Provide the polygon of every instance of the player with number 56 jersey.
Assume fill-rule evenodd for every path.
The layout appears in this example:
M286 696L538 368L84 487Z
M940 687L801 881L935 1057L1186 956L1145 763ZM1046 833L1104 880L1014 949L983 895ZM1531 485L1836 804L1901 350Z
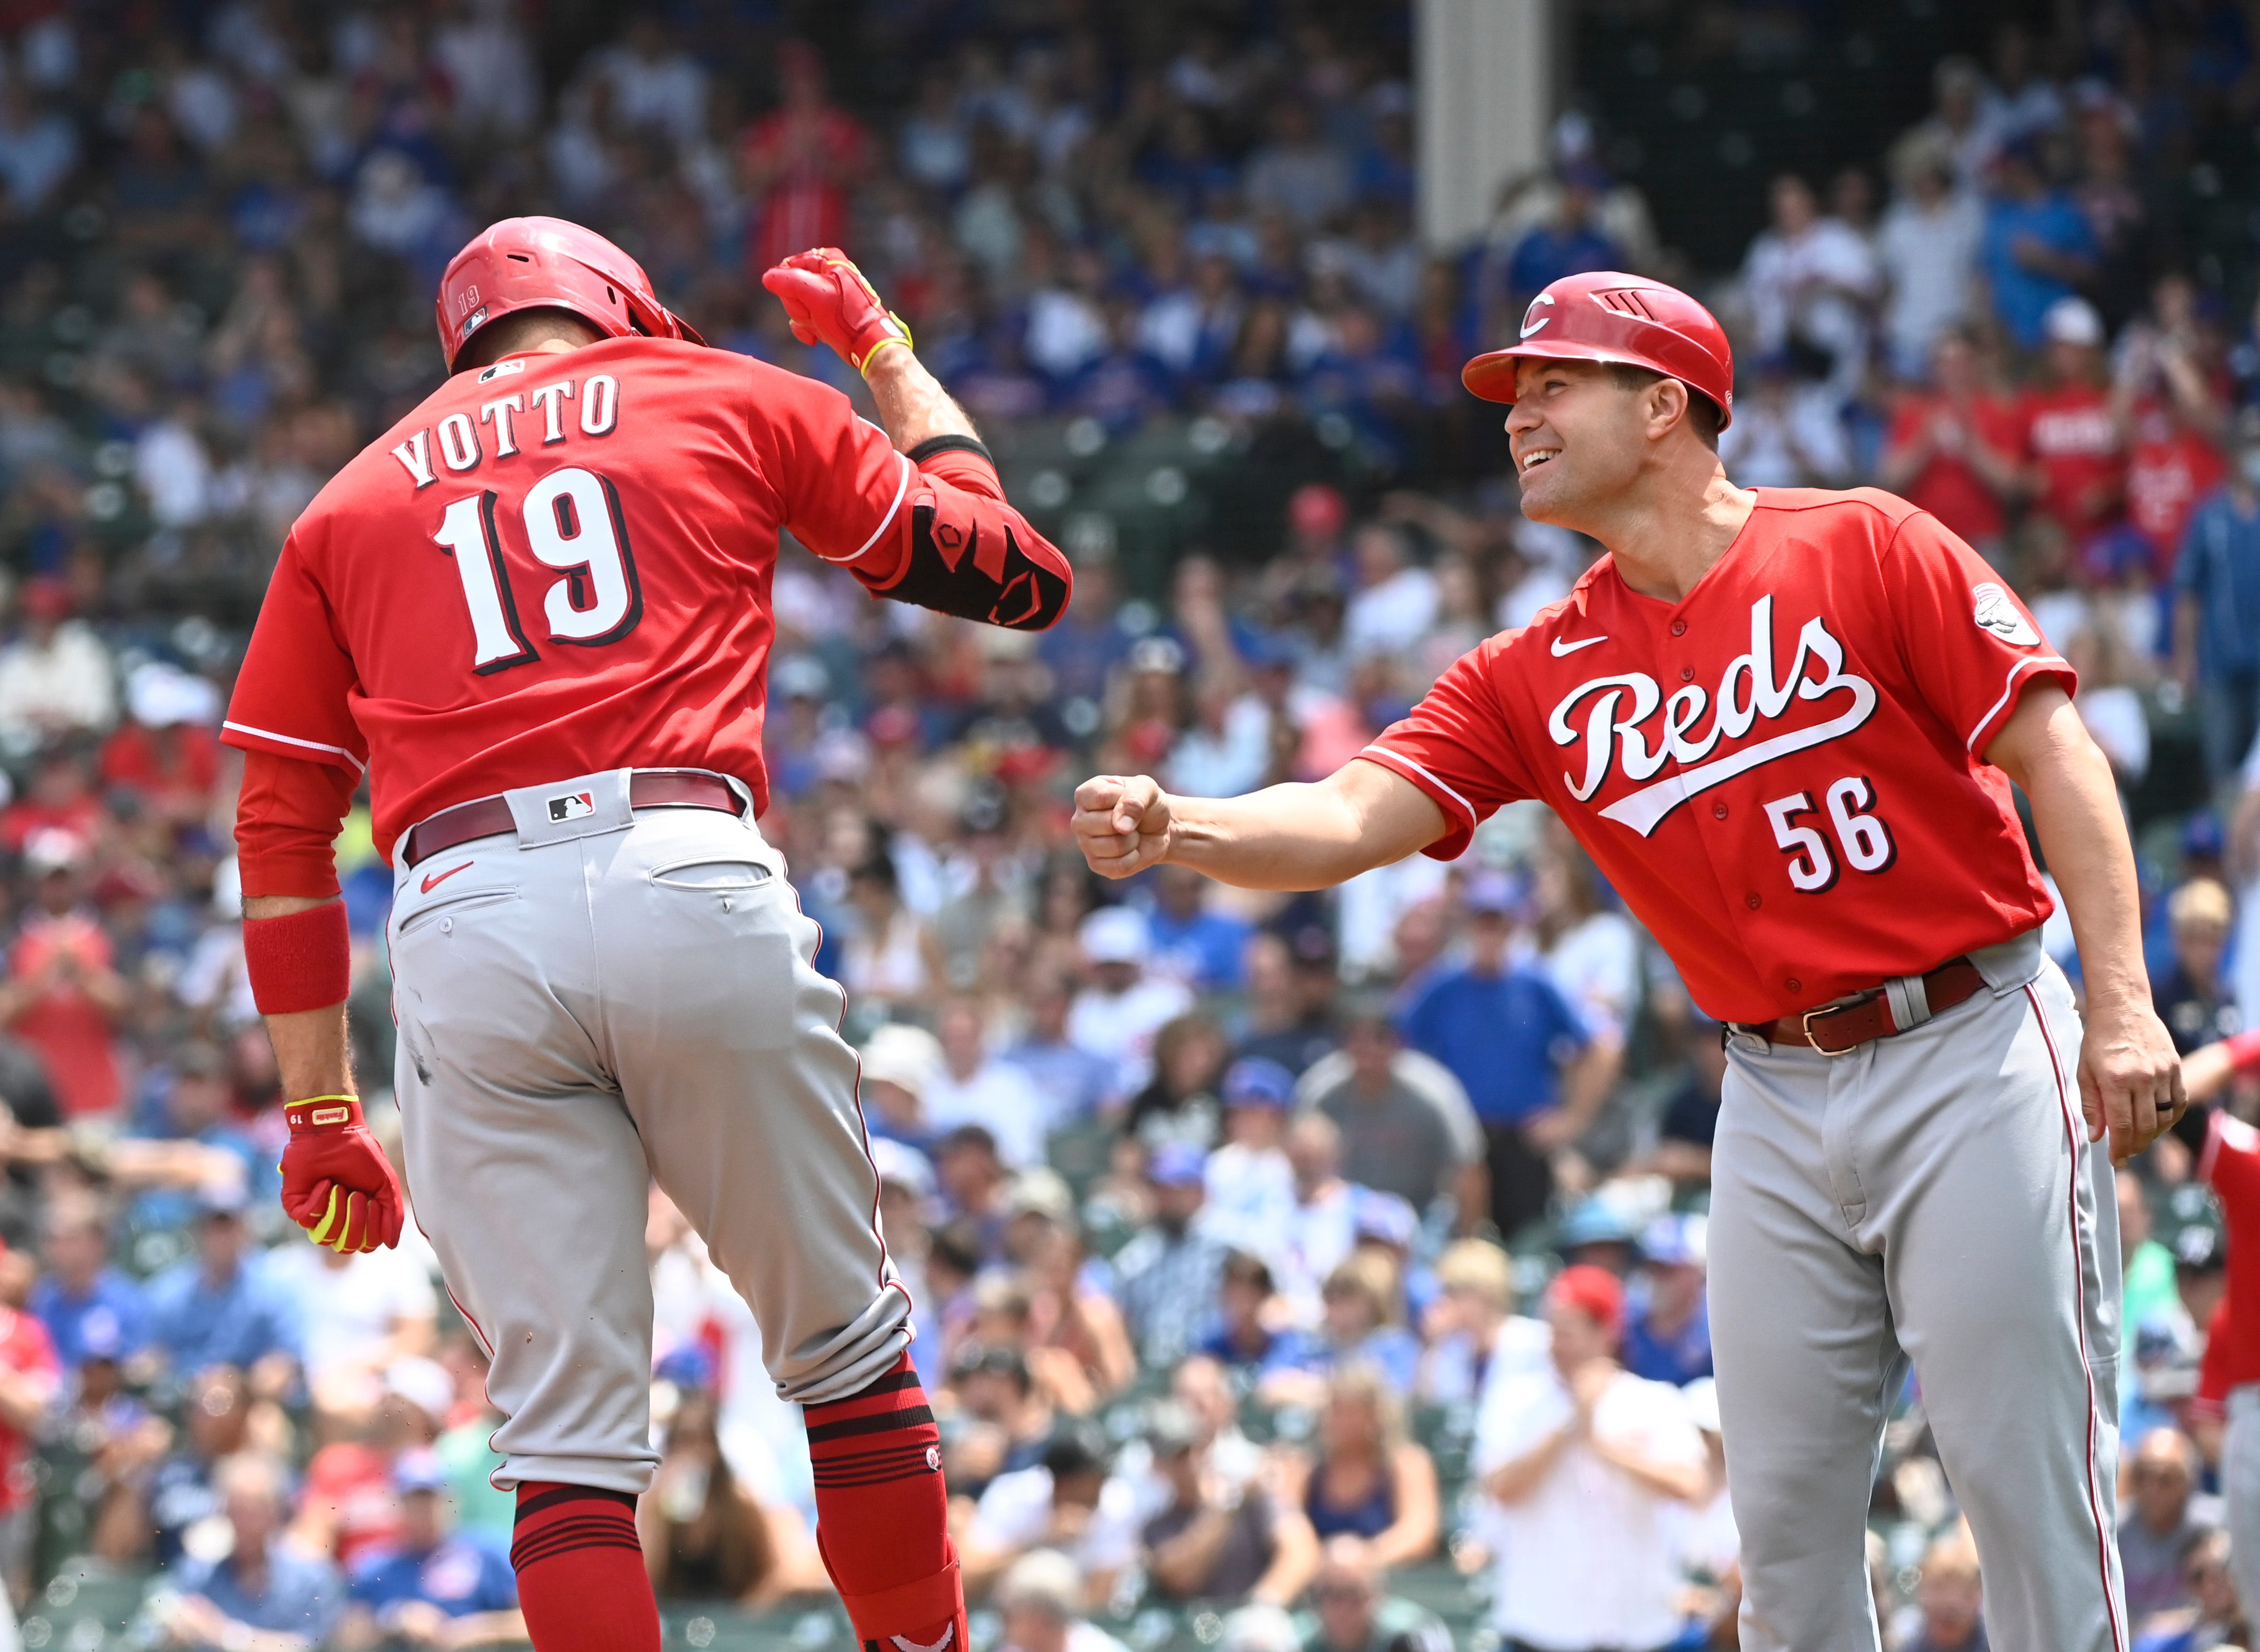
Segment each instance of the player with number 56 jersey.
M576 225L534 218L494 225L451 262L436 302L447 383L340 472L295 524L271 581L225 726L247 758L238 820L247 968L289 1098L283 1205L318 1243L364 1251L397 1240L406 1198L362 1117L345 1038L348 944L331 844L363 773L396 885L390 926L405 1180L455 1301L490 1354L498 1485L519 1492L513 1565L537 1652L660 1652L661 1631L633 1514L655 1469L649 1408L654 1312L644 1233L653 1183L679 1208L755 1312L777 1391L805 1408L822 1555L867 1652L960 1652L966 1622L933 1418L908 1355L912 1303L886 1252L840 990L812 968L819 939L757 824L769 798L761 746L778 540L785 533L876 593L992 626L1040 630L1063 611L1072 583L1066 561L1007 504L988 452L853 262L831 247L796 254L764 277L805 342L825 341L864 374L883 431L833 389L701 343L622 251Z

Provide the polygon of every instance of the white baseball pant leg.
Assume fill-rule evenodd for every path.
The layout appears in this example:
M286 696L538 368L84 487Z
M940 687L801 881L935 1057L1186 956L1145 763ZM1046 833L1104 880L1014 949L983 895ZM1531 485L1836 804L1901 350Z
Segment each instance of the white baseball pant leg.
M1743 1547L1745 1652L1847 1652L1879 1646L1863 1560L1864 1525L1885 1423L1911 1362L1950 1485L1970 1520L1985 1568L1985 1613L1994 1652L2125 1652L2128 1645L2114 1534L2120 1276L2112 1169L2105 1146L2087 1143L2075 1077L2081 1031L2067 983L2030 936L1974 956L1989 987L1922 1024L1841 1056L1734 1035L1714 1156L1710 1300L1728 1477Z
M750 819L685 808L629 812L624 769L509 793L519 831L473 841L398 871L391 934L409 1191L456 1300L491 1355L489 1394L507 1419L495 1435L500 1486L536 1479L640 1493L655 1467L648 1417L653 1307L644 1239L648 1182L654 1177L702 1235L761 1322L769 1370L785 1398L814 1403L858 1392L908 1346L910 1306L875 1227L877 1189L856 1097L857 1056L836 1032L844 995L812 966L819 937ZM561 821L547 818L555 798L586 799L590 811Z
M2232 1391L2228 1400L2228 1421L2221 1454L2220 1474L2230 1549L2228 1563L2239 1598L2249 1614L2260 1609L2260 1384L2247 1384Z

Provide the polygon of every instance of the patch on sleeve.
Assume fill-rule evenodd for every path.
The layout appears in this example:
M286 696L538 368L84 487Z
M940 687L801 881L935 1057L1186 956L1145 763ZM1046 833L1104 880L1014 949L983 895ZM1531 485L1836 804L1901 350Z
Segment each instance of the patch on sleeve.
M2042 640L2020 610L2000 585L1989 583L1978 585L1972 590L1975 624L2015 647L2037 647Z

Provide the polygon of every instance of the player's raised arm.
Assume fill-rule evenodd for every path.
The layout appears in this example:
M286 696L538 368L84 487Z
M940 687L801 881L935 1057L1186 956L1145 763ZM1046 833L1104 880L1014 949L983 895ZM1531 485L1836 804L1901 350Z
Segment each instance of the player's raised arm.
M1394 862L1445 836L1449 826L1440 806L1412 783L1376 762L1355 759L1320 783L1277 784L1240 797L1218 799L1172 796L1148 776L1101 776L1085 782L1076 791L1072 830L1090 867L1105 877L1123 878L1166 862L1187 866L1224 883L1248 888L1299 891L1331 887L1372 868Z
M992 459L968 418L914 354L909 328L884 304L855 265L836 248L819 247L788 258L764 274L763 283L785 305L795 335L805 343L824 342L862 373L871 390L886 435L915 472L896 490L886 524L858 549L845 556L812 543L819 555L843 563L876 595L1012 629L1044 630L1063 612L1072 590L1072 572L1065 558L1007 502Z

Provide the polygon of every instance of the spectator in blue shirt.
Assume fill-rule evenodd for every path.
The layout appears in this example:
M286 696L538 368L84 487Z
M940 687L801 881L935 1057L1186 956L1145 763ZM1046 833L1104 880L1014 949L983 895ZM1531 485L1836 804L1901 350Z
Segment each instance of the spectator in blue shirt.
M434 1453L421 1448L403 1454L392 1471L399 1516L399 1541L368 1555L353 1572L346 1614L336 1636L338 1652L361 1652L390 1641L459 1648L525 1641L527 1631L519 1606L513 1571L505 1555L456 1532L447 1468Z
M143 1092L136 1109L136 1134L150 1143L194 1144L235 1160L250 1199L262 1205L280 1193L280 1173L273 1149L263 1149L230 1114L233 1099L226 1057L217 1047L202 1042L185 1045ZM226 1161L179 1148L169 1155L145 1147L136 1180L151 1184L134 1200L130 1217L136 1230L185 1226L197 1213L197 1195L190 1190L208 1181Z
M1628 1296L1626 1321L1620 1354L1620 1362L1636 1377L1683 1387L1713 1372L1706 1284L1705 1222L1700 1216L1665 1215L1651 1224L1641 1237L1642 1277Z
M2187 525L2174 572L2176 594L2175 665L2180 679L2199 706L2208 777L2216 789L2236 774L2260 730L2260 407L2239 415L2230 477L2223 486L2199 504Z
M2098 251L2088 220L2070 197L2048 182L2037 143L2028 138L2006 147L1998 161L1997 190L1987 207L1979 257L1996 315L2020 348L2037 349L2043 340L2043 318L2052 304L2069 296L2092 274Z
M46 1269L32 1291L28 1308L46 1327L63 1366L74 1370L87 1358L90 1348L99 1348L108 1358L125 1359L139 1352L148 1340L147 1311L141 1286L110 1263L110 1234L100 1210L90 1201L59 1200L48 1212L43 1239Z
M1176 976L1198 992L1236 991L1244 980L1244 955L1254 928L1245 919L1211 909L1208 897L1215 885L1201 874L1184 866L1166 865L1156 869L1148 925L1153 966L1161 972Z
M215 1470L214 1480L233 1536L229 1553L219 1560L189 1560L164 1578L148 1612L161 1645L204 1652L232 1652L232 1648L256 1647L266 1652L306 1652L326 1642L344 1601L344 1582L329 1563L301 1555L277 1540L283 1510L285 1476L280 1464L248 1451L226 1459Z
M1029 1019L1020 1040L1004 1051L999 1058L1026 1071L1047 1103L1046 1132L1062 1131L1091 1118L1113 1091L1119 1076L1105 1058L1070 1041L1066 1028L1074 1000L1074 983L1059 974L1041 974L1030 985L1024 1003Z
M1617 246L1591 224L1591 214L1598 195L1606 182L1586 169L1573 168L1563 175L1561 204L1555 222L1537 225L1525 233L1510 254L1505 282L1512 303L1520 306L1556 281L1574 275L1621 268L1626 261Z
M1417 991L1403 1019L1405 1042L1448 1067L1464 1086L1486 1136L1491 1219L1508 1239L1544 1213L1554 1186L1549 1155L1580 1134L1604 1098L1598 1047L1576 1011L1544 974L1509 961L1518 892L1505 875L1486 871L1471 879L1465 896L1467 955L1463 965L1441 970Z
M150 1279L147 1287L151 1340L175 1373L185 1375L214 1365L232 1365L250 1372L256 1392L277 1396L289 1387L301 1355L299 1327L294 1298L265 1269L263 1255L248 1251L241 1190L225 1189L207 1193L197 1230L197 1253Z

